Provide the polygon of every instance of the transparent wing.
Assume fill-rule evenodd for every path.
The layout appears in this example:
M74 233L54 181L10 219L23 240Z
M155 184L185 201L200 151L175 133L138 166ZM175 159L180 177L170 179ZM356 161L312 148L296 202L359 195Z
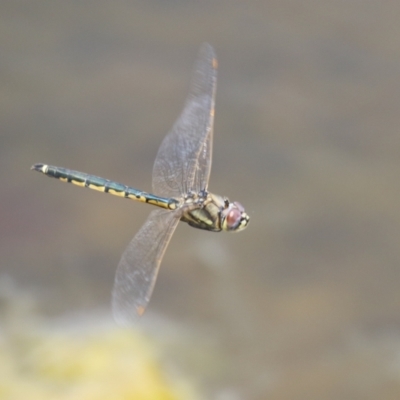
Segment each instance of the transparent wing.
M183 111L171 130L164 139L159 149L153 168L153 190L155 194L167 197L179 197L191 190L197 192L207 188L211 166L214 111L216 86L217 64L214 49L206 43L201 46L195 66L189 93Z
M117 322L122 325L130 325L138 316L142 315L150 299L154 287L160 264L167 246L179 221L179 213L163 210L156 210L151 213L146 221L130 243L123 254L117 269L112 296L112 305L114 317Z

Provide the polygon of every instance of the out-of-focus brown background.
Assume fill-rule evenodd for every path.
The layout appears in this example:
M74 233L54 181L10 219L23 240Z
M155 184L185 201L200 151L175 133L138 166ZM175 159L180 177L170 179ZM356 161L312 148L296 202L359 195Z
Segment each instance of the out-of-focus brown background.
M138 324L137 330L158 349L161 373L177 376L194 386L199 399L311 399L400 399L400 44L399 3L350 0L342 1L103 1L4 2L0 3L0 288L3 349L18 387L31 372L33 354L39 354L34 341L16 341L15 336L49 324L64 333L69 329L88 329L111 317L109 305L114 273L121 254L152 208L61 183L28 171L32 163L40 162L73 168L151 191L151 169L159 144L183 108L192 69L200 43L207 41L215 47L219 62L213 168L209 189L242 203L252 218L247 230L239 234L216 234L195 230L181 223L168 248L148 311ZM56 322L68 314L69 323ZM51 373L44 386L53 383ZM107 329L118 330L110 321ZM132 385L138 374L131 372ZM56 390L53 398L64 398ZM91 382L101 388L102 380Z

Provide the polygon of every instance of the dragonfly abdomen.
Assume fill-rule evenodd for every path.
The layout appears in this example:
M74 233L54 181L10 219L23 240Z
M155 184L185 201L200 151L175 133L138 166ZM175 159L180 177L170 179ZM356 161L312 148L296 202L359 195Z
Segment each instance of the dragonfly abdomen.
M35 164L30 168L49 176L61 180L62 182L66 182L74 184L78 186L85 187L102 192L129 199L151 204L163 208L172 210L176 209L179 204L179 202L173 198L166 198L153 195L149 193L138 190L120 183L93 175L60 167L43 164Z

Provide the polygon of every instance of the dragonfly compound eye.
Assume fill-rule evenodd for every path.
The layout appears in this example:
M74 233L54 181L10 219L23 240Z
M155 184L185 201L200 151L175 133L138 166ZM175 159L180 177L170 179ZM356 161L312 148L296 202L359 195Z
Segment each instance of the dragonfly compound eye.
M226 224L228 229L231 230L235 229L239 224L241 217L241 212L237 209L235 208L230 210L226 218Z
M240 223L241 219L241 212L231 204L228 208L223 211L221 216L222 218L222 229L226 231L232 231L236 230Z
M236 201L234 202L233 203L238 210L242 213L244 213L245 209L244 211L244 208L241 203L240 203Z
M249 220L249 216L245 212L243 206L237 202L230 203L228 208L222 211L221 216L222 222L221 226L222 230L227 231L233 231L237 232L243 230L248 224Z

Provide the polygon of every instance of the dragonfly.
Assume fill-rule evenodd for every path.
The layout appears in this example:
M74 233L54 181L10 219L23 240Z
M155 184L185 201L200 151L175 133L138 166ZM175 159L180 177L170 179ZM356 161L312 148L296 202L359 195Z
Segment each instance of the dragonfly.
M249 217L240 203L208 191L208 185L212 160L213 126L214 120L217 71L217 59L212 45L205 43L201 46L195 65L189 91L182 113L161 143L153 166L152 177L153 194L145 192L123 184L96 176L60 167L43 164L34 164L31 169L62 181L129 199L153 205L158 207L149 214L148 218L123 253L117 268L112 295L112 309L115 320L122 325L129 325L144 313L150 299L164 253L179 222L183 221L195 228L213 232L237 232L243 230L249 224Z

